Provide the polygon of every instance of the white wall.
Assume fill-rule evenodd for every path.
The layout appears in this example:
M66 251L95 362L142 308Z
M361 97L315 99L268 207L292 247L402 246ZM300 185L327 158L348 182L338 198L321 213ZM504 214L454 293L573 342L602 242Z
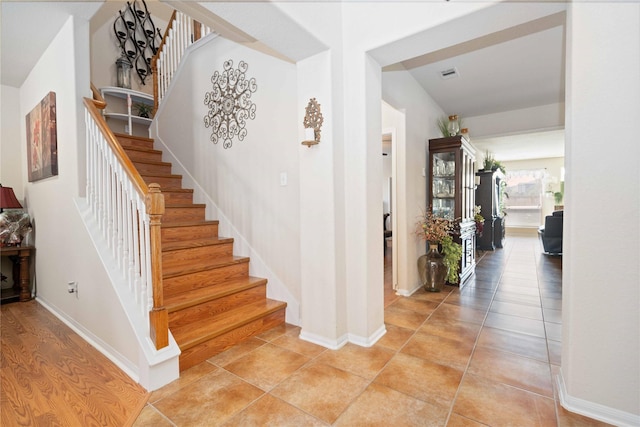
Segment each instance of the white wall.
M174 162L174 173L183 173L185 186L195 188L197 202L208 203L207 218L220 220L220 235L235 237L234 254L252 257L251 274L269 278L269 295L282 298L291 303L287 313L291 322L297 324L297 305L300 299L300 248L299 235L300 219L298 154L300 143L297 103L295 88L296 76L295 66L281 61L221 38L215 38L206 44L193 50L158 113L158 127L153 132L167 148L168 161ZM209 109L204 105L204 94L212 90L211 77L215 71L223 72L223 62L232 59L235 70L242 59L249 65L245 78L256 78L258 90L250 97L257 107L255 120L248 119L246 125L247 135L242 142L234 137L232 148L224 149L222 142L214 145L210 140L211 128L205 128L203 118ZM286 174L287 185L280 185L281 174Z
M380 157L382 78L380 67L366 52L374 48L486 6L471 4L397 3L342 3L329 8L326 3L284 2L276 4L333 52L331 67L339 67L331 74L336 79L333 84L335 94L334 111L334 187L327 188L335 194L336 243L333 251L344 267L338 266L335 286L338 323L329 337L333 338L346 329L350 340L365 345L370 345L384 333L383 304L383 252L380 244L382 207L379 184L382 180L382 163ZM313 310L314 315L321 315L323 308ZM347 313L345 321L340 322L340 313Z
M635 137L640 109L640 56L640 3L572 3L568 14L567 109L566 182L563 277L563 332L561 380L562 404L569 409L583 412L617 425L640 425L640 267L640 147ZM612 63L621 72L611 77Z
M440 108L407 71L383 72L382 85L382 95L384 100L395 108L404 112L406 125L404 143L397 146L397 179L398 183L397 202L397 221L398 229L395 235L398 251L398 293L408 296L420 286L416 261L419 256L425 253L425 243L414 234L416 220L427 207L426 203L426 178L422 174L423 168L428 174L427 155L428 139L440 137L436 122L444 113ZM383 126L390 126L385 123L383 114Z
M19 152L21 164L26 165L26 134L24 117L50 91L56 92L57 110L57 132L59 175L28 184L26 166L22 170L21 182L34 229L31 237L36 248L35 263L35 281L38 300L100 347L106 350L119 365L135 378L138 359L138 346L101 263L82 223L73 200L84 192L84 109L81 96L90 96L89 81L89 24L70 17L19 89L19 124L11 124L19 128L20 139L11 142L10 148ZM79 290L78 294L68 294L67 281L77 281ZM3 110L7 107L6 101L15 109L15 98L2 96ZM3 151L6 146L3 136Z
M26 209L24 202L24 194L22 180L22 167L20 129L20 123L25 120L20 114L20 108L19 89L3 85L0 88L0 97L2 100L0 107L0 184L7 187L12 187L17 198L23 205Z

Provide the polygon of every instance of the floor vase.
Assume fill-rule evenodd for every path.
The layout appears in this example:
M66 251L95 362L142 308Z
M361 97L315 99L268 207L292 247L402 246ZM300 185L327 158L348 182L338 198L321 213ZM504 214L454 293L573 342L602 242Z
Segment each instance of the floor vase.
M418 258L418 270L421 282L426 291L435 292L440 292L444 287L448 272L448 268L444 261L443 255L439 252L437 243L429 243L429 251Z

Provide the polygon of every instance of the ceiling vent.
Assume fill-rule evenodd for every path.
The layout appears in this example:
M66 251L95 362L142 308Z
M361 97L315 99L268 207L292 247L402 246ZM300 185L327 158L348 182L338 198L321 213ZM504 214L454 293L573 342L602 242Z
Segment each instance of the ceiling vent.
M449 79L458 77L459 75L457 68L453 67L445 70L440 71L440 72L442 79Z

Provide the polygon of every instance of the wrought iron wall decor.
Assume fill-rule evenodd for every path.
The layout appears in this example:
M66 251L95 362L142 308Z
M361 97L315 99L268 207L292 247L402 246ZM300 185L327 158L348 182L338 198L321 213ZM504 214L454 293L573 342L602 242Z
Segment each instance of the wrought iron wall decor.
M215 71L211 79L213 90L205 94L204 103L209 109L208 113L204 116L204 123L206 128L212 127L210 139L215 145L222 139L224 149L232 147L232 140L236 135L241 142L247 134L246 125L246 119L255 120L256 106L251 100L251 95L257 91L256 78L247 79L245 75L249 65L243 61L239 62L237 69L233 69L233 60L224 61L222 72Z
M114 32L122 52L122 56L127 58L136 72L140 79L141 84L145 85L145 80L152 73L151 64L151 60L157 51L162 39L162 35L159 28L158 30L152 20L146 4L144 0L135 0L131 3L128 1L126 7L119 11L113 26Z
M321 127L323 123L323 117L320 109L320 105L315 98L311 98L305 110L305 116L303 122L305 129L305 140L302 144L310 147L319 143L321 135ZM307 130L312 130L314 131L307 136Z

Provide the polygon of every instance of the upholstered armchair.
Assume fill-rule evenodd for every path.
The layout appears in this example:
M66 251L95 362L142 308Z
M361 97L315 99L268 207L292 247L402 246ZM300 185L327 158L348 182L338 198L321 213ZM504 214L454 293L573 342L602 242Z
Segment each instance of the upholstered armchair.
M545 222L544 226L540 226L538 232L543 247L544 253L552 255L562 255L563 225L563 211L555 211L553 214L545 217Z

